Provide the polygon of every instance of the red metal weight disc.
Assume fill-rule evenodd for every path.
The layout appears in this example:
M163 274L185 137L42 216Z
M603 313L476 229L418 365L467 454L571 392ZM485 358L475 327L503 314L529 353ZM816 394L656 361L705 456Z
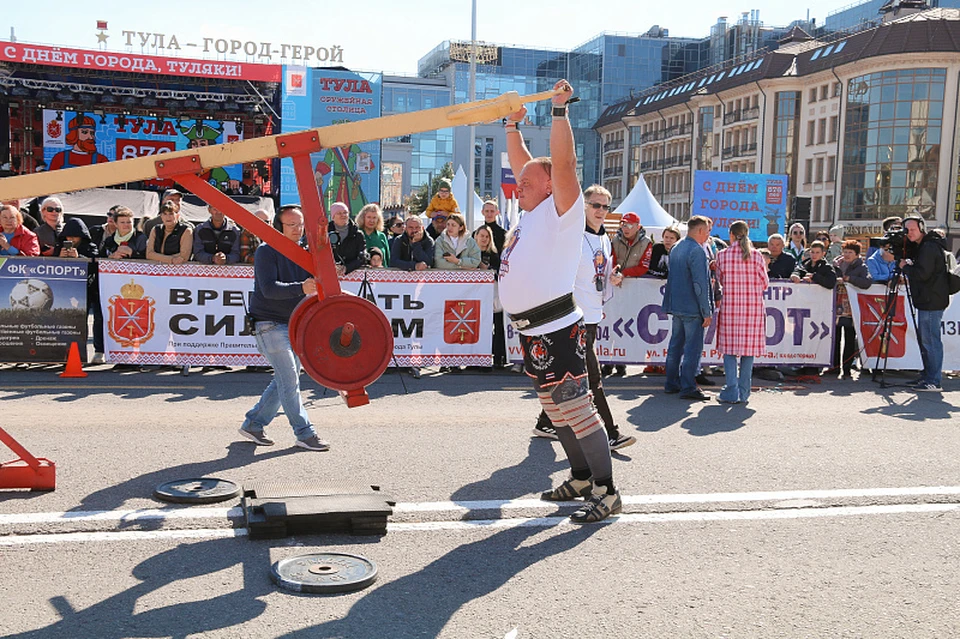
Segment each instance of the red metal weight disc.
M340 391L361 389L375 381L382 375L393 355L394 340L391 325L381 310L366 299L351 295L341 294L310 303L308 298L301 302L294 314L304 308L295 326L291 320L291 343L305 370L312 378L325 387Z
M296 349L297 337L297 329L305 314L310 308L318 303L318 296L314 293L303 298L292 313L288 324L289 340L294 349Z

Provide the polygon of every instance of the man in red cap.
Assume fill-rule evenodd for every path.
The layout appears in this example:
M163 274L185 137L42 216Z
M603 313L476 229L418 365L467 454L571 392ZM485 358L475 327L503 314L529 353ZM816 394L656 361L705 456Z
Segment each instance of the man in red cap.
M650 265L653 243L646 233L637 214L633 212L627 212L622 215L619 229L612 241L614 270L624 277L640 277L646 274ZM605 364L602 368L602 375L610 375L613 370L613 366ZM616 365L616 374L622 376L626 373L624 365Z
M109 162L108 158L97 152L96 137L96 124L93 119L82 114L77 114L68 126L68 132L65 138L66 144L71 147L56 154L51 160L48 170L54 170L88 165Z

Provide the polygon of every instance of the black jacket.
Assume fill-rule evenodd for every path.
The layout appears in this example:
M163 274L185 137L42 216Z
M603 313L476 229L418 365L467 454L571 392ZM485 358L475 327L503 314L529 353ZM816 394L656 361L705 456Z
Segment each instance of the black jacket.
M434 241L425 232L421 240L414 243L406 233L394 239L390 251L391 257L389 266L410 271L414 270L417 263L422 262L426 263L428 267L432 266L434 258Z
M664 279L668 277L669 267L668 268L669 254L664 244L660 242L653 245L650 260L650 265L647 274L651 276Z
M493 243L496 248L498 253L502 252L506 237L506 230L495 221L490 223L485 223L485 225L490 231L493 238Z
M791 255L783 251L777 259L772 259L768 269L768 277L771 279L789 279L793 273L796 266L796 259Z
M354 222L349 221L345 237L341 237L338 243L332 247L335 263L345 266L345 272L349 273L365 265L367 260L366 253L366 241L363 234ZM331 236L331 243L335 242L336 227L332 220L328 225L328 232Z
M146 259L147 236L140 231L134 230L134 234L126 244L131 248L132 252L130 259ZM118 250L119 246L115 240L115 234L108 234L102 242L100 252L101 256L108 257Z
M914 307L919 310L942 310L947 308L950 300L944 251L946 242L937 232L929 231L924 236L919 244L908 243L904 254L913 261L913 265L905 265L902 270L909 283Z
M837 277L836 272L832 266L823 258L814 264L809 258L802 261L796 268L793 273L802 279L805 275L812 274L812 282L828 289L835 288Z

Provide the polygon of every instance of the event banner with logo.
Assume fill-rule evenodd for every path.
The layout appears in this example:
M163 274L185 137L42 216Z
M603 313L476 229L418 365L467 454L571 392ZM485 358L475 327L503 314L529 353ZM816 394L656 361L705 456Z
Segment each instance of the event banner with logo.
M715 221L712 233L726 240L730 224L737 220L744 220L750 228L750 240L766 242L769 235L784 232L786 216L787 175L696 171L694 181L694 196L692 214L705 216Z
M182 365L267 365L256 349L254 337L244 331L245 307L253 288L253 267L241 265L225 266L193 264L173 265L109 260L99 262L101 301L104 315L106 356L109 362L124 363ZM395 336L394 363L401 366L460 365L491 366L492 360L493 278L489 271L431 271L416 273L388 270L369 270L363 293L384 311ZM359 294L364 278L363 272L355 272L340 281L343 290Z
M176 151L243 140L243 128L233 121L187 120L114 114L99 116L90 113L45 109L43 132L44 163L52 170L161 154ZM223 191L242 179L242 165L207 170L201 177Z
M811 284L774 281L765 293L767 354L754 360L756 365L793 365L830 366L832 354L834 327L833 291ZM624 278L622 287L616 289L613 298L604 305L604 318L598 328L597 347L600 362L612 364L665 364L673 318L662 312L661 305L665 280L648 278ZM705 333L703 363L709 365L722 363L722 354L716 348L716 314L714 321ZM522 360L518 339L511 325L507 327L509 357L513 362Z
M86 359L87 325L87 277L89 260L27 257L0 257L0 361L26 363L62 363L66 361L68 350L72 342L78 343L82 361Z
M225 79L276 82L280 81L280 65L273 65L154 56L126 52L96 51L0 41L0 60L9 62L46 65L61 67L176 76L187 76L220 80Z
M359 295L361 287L366 288L365 297L372 298L385 313L393 328L395 343L395 366L492 366L493 297L494 291L492 271L469 271L437 270L410 272L388 269L370 269L351 273L340 281L342 289ZM364 276L368 286L363 286Z
M882 346L886 343L886 367L892 370L905 369L922 370L922 363L913 315L904 287L901 286L895 299L888 298L886 285L876 284L866 290L860 290L849 286L851 308L859 342L863 349L860 355L861 366L872 369L877 367L879 354L879 368L885 367ZM944 351L943 370L960 370L960 304L954 302L957 296L952 296L950 305L944 312L941 324L941 337Z
M331 69L284 66L282 113L282 133L286 133L381 117L382 74L345 71ZM314 169L314 178L327 208L334 202L340 201L347 204L353 217L366 204L380 201L380 140L376 140L327 149L311 155L311 163ZM293 170L292 159L281 159L280 204L301 202Z

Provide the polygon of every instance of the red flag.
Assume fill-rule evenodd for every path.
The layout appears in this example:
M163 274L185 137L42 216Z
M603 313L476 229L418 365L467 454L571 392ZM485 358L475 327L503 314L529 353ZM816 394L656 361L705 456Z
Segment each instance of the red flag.
M107 23L108 25L107 21L98 20L97 23L97 29L100 30L107 30L108 28Z

